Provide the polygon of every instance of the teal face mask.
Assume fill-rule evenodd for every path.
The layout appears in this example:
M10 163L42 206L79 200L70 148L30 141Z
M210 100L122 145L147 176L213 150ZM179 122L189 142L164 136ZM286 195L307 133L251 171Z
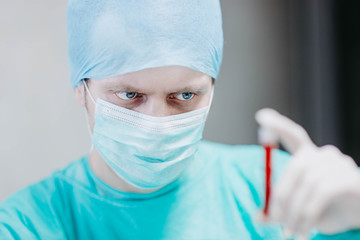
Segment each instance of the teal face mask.
M130 184L143 189L153 189L165 186L175 180L183 171L195 156L198 149L198 145L201 139L209 107L204 108L185 113L163 117L154 117L130 110L110 103L97 98L95 112L95 124L92 136L92 142L102 157L118 176ZM91 95L84 81L86 89L91 97Z

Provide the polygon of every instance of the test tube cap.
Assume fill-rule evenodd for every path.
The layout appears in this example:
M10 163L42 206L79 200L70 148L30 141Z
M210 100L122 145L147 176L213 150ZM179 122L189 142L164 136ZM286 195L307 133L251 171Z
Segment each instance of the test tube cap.
M258 141L260 145L270 145L275 146L278 144L279 138L278 134L274 131L268 128L263 127L259 127L258 130Z

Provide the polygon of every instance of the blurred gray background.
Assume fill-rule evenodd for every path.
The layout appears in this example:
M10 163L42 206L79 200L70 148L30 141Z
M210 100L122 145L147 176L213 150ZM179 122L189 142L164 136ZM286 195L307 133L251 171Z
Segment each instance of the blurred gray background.
M40 180L90 151L90 140L86 124L84 110L75 102L69 80L67 57L66 17L66 1L31 0L2 1L0 12L0 160L0 201L21 188ZM222 0L225 41L224 58L219 78L216 83L214 101L205 132L205 139L231 144L255 144L257 127L253 114L260 108L271 107L304 123L306 128L318 143L337 143L336 118L331 118L336 112L331 106L322 111L322 104L330 105L324 97L312 99L319 104L306 103L305 108L298 99L311 99L318 96L317 92L297 91L303 79L319 79L322 67L311 70L302 63L309 57L316 63L321 62L322 55L311 56L315 49L309 47L309 42L318 40L318 32L313 29L308 31L303 26L311 23L297 20L321 17L327 20L326 9L324 14L316 14L319 6L313 6L311 1L303 1L308 8L298 8L301 1L273 0ZM316 116L328 119L336 119L324 125L318 122ZM303 34L310 39L304 49L299 34ZM331 61L323 66L331 81ZM331 46L331 38L327 38L327 32L320 34L321 38L326 38L327 47ZM334 130L324 135L323 127ZM314 15L306 15L308 9L316 11ZM313 45L316 49L323 48L323 44ZM316 85L321 89L321 81ZM315 117L314 121L306 121Z

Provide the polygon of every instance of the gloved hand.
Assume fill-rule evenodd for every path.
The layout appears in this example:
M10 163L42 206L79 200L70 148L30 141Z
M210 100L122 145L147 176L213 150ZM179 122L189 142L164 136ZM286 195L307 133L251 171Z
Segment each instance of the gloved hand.
M280 178L275 184L273 190L270 200L269 213L265 218L266 221L275 222L281 222L284 226L284 233L289 237L295 234L300 239L306 239L311 229L315 228L320 232L326 234L333 234L345 231L351 229L356 229L360 228L360 173L355 163L352 158L342 153L334 146L317 147L311 140L306 132L302 127L271 109L262 109L256 113L256 120L262 127L270 129L277 133L280 137L280 141L284 146L292 155L291 159Z

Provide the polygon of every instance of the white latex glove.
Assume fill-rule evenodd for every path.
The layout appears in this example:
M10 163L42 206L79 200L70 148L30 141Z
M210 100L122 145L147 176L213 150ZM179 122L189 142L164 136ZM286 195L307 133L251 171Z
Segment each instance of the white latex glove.
M300 239L307 239L309 233L312 228L316 228L320 232L326 234L333 234L360 228L360 173L355 163L351 157L343 154L334 146L317 147L311 140L306 132L302 127L271 109L262 109L256 113L256 120L262 127L271 129L279 135L281 142L284 146L292 155L291 159L279 179L274 186L270 200L269 215L265 217L266 221L283 223L285 229L284 233L289 237L295 234Z

